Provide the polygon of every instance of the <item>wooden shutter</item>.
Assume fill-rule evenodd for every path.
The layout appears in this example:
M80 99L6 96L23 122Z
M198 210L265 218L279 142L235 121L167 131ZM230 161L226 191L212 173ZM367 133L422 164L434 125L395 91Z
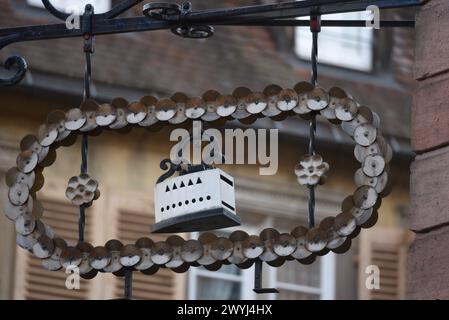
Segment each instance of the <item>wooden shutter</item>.
M4 300L11 299L11 292L12 286L11 275L14 271L14 265L15 245L14 236L15 232L13 224L4 216L3 212L0 212L0 257L2 257L0 260L0 300ZM4 171L0 170L0 208L4 208L4 199L7 199L6 186L3 182L4 180Z
M147 194L143 194L131 193L127 195L123 193L119 193L109 205L112 207L109 213L115 214L115 236L125 244L133 243L139 238L145 236L149 237L156 241L164 240L167 235L162 235L150 234L150 226L154 221L154 210L152 201ZM159 300L166 299L170 300L184 297L185 276L177 274L170 270L161 268L155 275L145 275L139 272L133 273L133 299L144 299ZM124 293L124 278L115 279L114 298L122 298Z
M15 255L16 251L14 226L3 214L4 203L7 198L7 191L8 189L5 183L5 174L15 160L19 151L17 143L17 136L14 132L10 132L7 130L3 130L0 134L0 212L0 280L0 300L4 300L11 299L13 295L13 284L14 286L13 276L15 268Z
M110 194L104 185L101 190L103 195L87 210L86 229L86 240L96 245L102 245L109 239L119 239L125 244L134 242L142 236L150 236L154 241L163 240L165 236L150 235L149 227L153 220L153 204L147 194L120 192L115 191ZM114 299L123 297L124 278L115 278L112 274L100 274L93 280L80 280L80 290L67 290L65 286L66 275L64 270L53 272L45 270L41 265L39 259L34 258L29 252L19 248L16 255L15 263L14 298L19 299ZM64 197L65 183L56 183L52 181L46 185L45 192L39 192L39 198L45 208L43 220L53 228L57 234L73 244L77 242L78 230L78 208L70 204ZM167 269L161 269L157 274L150 276L135 272L133 282L133 298L138 299L181 299L185 297L185 274L176 274Z
M81 278L79 290L68 290L65 285L67 275L64 269L55 272L46 270L42 267L40 259L35 258L32 254L20 248L17 249L16 264L15 287L15 299L89 299L92 283ZM44 208L43 221L52 227L56 234L65 239L69 244L73 245L77 243L79 209L63 199L64 195L63 189L59 188L61 194L57 197L38 197ZM86 240L91 242L92 226L92 222L89 216L91 209L88 209L86 223Z
M359 298L373 300L388 300L405 299L406 295L406 264L408 248L412 240L412 235L410 231L401 229L390 229L376 228L362 231L360 237L359 268ZM368 289L365 284L368 276L365 269L371 265L378 266L380 271L380 289Z

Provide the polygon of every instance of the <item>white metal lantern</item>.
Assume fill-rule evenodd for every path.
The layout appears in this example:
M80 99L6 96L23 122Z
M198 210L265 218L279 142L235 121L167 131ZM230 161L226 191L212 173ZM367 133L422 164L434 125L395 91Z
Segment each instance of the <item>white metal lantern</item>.
M150 227L153 233L171 233L186 232L210 230L240 225L240 218L236 215L235 200L234 179L229 175L219 169L214 168L185 174L157 183L155 187L155 217L156 223Z

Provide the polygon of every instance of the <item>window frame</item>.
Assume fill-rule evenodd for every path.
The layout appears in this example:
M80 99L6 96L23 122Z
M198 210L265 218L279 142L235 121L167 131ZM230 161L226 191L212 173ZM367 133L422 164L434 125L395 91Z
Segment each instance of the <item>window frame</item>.
M199 268L199 267L189 268L187 279L187 300L198 300L197 295L197 285L199 277L204 277L210 279L216 279L235 282L240 282L240 299L245 300L255 300L255 293L252 291L253 287L253 267L246 269L240 269L240 275L228 274L217 271L214 272L202 269ZM243 230L249 233L253 233L256 231L249 227L243 227ZM191 233L190 238L197 239L200 233L196 232L195 233ZM239 228L234 228L226 229L226 233L230 233L235 230L242 229L241 227Z
M96 2L98 8L98 1L103 2L104 2L104 6L100 6L101 10L97 8L96 12L97 13L102 13L107 11L111 9L113 4L113 0L88 0L91 4L93 3L94 8L95 8L95 3L92 2L94 2ZM41 1L42 0L25 0L25 4L31 7L38 8L44 8L44 6ZM66 6L64 3L64 8L62 8L58 5L57 4L53 4L57 9L63 12L67 13L69 8L72 7L77 6L73 4L73 0L72 1L66 0L62 0L68 4ZM80 15L83 11L80 7Z
M280 185L276 187L272 185L268 186L253 179L239 177L238 181L236 197L242 215L255 213L250 210L254 210L265 218L259 220L258 224L244 225L239 228L234 228L226 229L226 232L231 232L238 229L242 229L251 234L256 234L265 228L274 226L276 222L284 220L289 221L294 214L297 218L298 213L296 208L291 206L291 204L297 203L299 208L307 208L307 194L298 196L297 192L292 192L293 189L285 185ZM336 298L336 274L337 270L336 261L336 255L332 253L328 253L327 255L320 257L320 287L311 287L303 285L292 285L277 281L277 272L282 272L282 269L272 267L263 269L263 277L265 281L265 286L280 289L286 288L290 289L293 288L299 292L309 293L309 290L318 295L320 300L331 300ZM187 299L192 300L197 300L197 287L196 280L198 276L204 276L211 278L232 279L231 282L241 277L241 299L245 300L264 299L275 300L278 295L272 293L263 295L258 295L253 292L254 280L254 265L250 269L241 269L241 275L237 276L233 275L224 275L215 276L220 272L212 272L196 268L190 268L188 272L187 281ZM343 196L329 189L327 193L330 196L328 200L331 206L335 206L335 210L339 209L340 204L337 199ZM317 218L324 217L323 213L317 212ZM260 204L261 199L268 201ZM193 232L192 237L198 237ZM273 217L274 212L279 213Z
M369 45L369 49L363 49L368 56L357 60L355 64L352 62L357 55L343 55L343 63L341 59L333 59L325 54L332 50L319 50L324 46L322 43L323 39L322 35L325 30L324 28L318 36L319 46L318 62L335 68L349 70L368 74L374 72L376 55L375 48L375 36L372 28L358 28L357 30L363 34L357 35L357 39L353 44L357 43L363 47ZM294 28L293 43L293 52L296 57L302 61L310 62L311 60L310 54L311 50L311 35L309 31L308 32L307 38L300 38L308 42L306 45L307 50L302 48L301 41L299 41L300 35L304 30L303 26ZM345 19L340 15L358 14L358 17L349 17L346 19L364 19L364 16L368 14L368 11L360 11L342 14L335 14L323 15L323 19L329 20L340 19ZM337 27L336 29L343 33L352 28L346 27ZM369 38L366 42L362 41L364 38ZM336 41L344 41L337 37ZM307 19L305 16L301 19ZM300 51L304 49L304 53ZM325 52L324 57L322 52Z
M263 271L264 278L268 279L267 287L272 287L278 289L282 289L297 293L313 294L319 296L319 300L334 300L336 297L336 255L332 253L328 253L327 255L320 257L320 286L316 287L298 284L294 284L278 281L277 277L277 273L283 271L279 268L264 268ZM254 282L254 266L248 269L241 269L240 275L221 273L216 271L214 272L198 268L192 268L188 271L187 284L187 300L197 300L197 288L198 290L197 282L199 277L236 282L240 282L240 299L245 300L252 300L257 299L257 295L253 292ZM277 294L271 293L264 296L269 300L276 300ZM194 233L191 238L197 238L198 234ZM245 230L256 229L254 228L245 228Z
M271 285L270 283L270 287L274 287L278 289L283 289L292 292L296 293L300 293L311 294L319 296L319 300L335 300L336 271L336 257L334 253L329 253L324 256L320 257L320 286L318 287L282 282L277 280L277 273L283 271L278 268L269 268L270 272L275 274L269 278L275 279ZM270 294L273 295L272 299L276 299L276 294Z

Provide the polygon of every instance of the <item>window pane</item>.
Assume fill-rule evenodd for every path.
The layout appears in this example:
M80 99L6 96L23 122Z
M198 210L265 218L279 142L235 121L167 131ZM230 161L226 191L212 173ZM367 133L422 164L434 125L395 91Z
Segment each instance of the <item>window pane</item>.
M368 28L334 27L323 28L319 35L319 52L318 61L329 64L358 70L363 71L370 71L372 67L373 50L372 45L372 29ZM310 60L311 49L312 45L312 36L309 29L302 27L296 29L295 49L299 57L305 59ZM354 12L352 13L346 13L327 15L323 15L323 20L333 20L337 19L348 20L363 20L369 17L369 12Z
M278 269L277 276L277 281L285 283L302 285L307 286L319 288L321 286L320 279L320 266L321 262L319 258L315 262L310 265L303 265L295 261L289 261L285 263L282 267Z
M196 298L200 300L223 300L240 299L241 283L237 282L198 276L197 279L197 294Z
M241 269L234 265L224 265L217 271L216 272L229 274L236 275L240 275L241 273ZM213 273L212 271L211 273Z
M279 293L276 298L279 300L319 300L319 295L299 292L290 291L281 289L280 291L279 289Z
M71 12L76 9L83 13L85 5L89 3L93 5L95 9L95 13L102 13L108 11L111 7L111 0L52 0L51 2L55 8L63 12ZM42 0L27 0L27 3L34 6L43 7Z
M203 267L203 266L196 268L195 277L191 277L189 286L193 286L197 288L193 293L193 299L200 300L220 300L241 299L242 285L242 270L234 265L222 265L220 269L216 271L210 271ZM214 232L216 236L228 237L230 233L221 231ZM193 234L193 238L198 238L199 234Z

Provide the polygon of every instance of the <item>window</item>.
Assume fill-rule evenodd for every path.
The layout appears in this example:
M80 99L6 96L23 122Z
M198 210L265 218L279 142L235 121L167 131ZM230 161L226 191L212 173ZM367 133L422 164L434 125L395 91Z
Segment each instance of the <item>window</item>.
M279 290L279 294L268 294L258 295L253 292L254 280L254 266L243 271L234 265L223 265L222 268L214 272L209 271L202 267L190 269L188 279L188 298L192 300L230 300L253 299L308 300L331 299L335 299L335 255L331 253L319 258L311 265L302 265L295 261L287 261L281 268L274 268L265 263L263 265L263 287L275 288Z
M269 288L275 288L279 290L280 294L264 294L258 295L253 292L254 280L254 266L248 269L242 270L233 265L224 266L216 272L211 272L201 267L188 269L187 298L193 300L205 298L210 299L296 299L335 299L336 295L336 256L329 252L327 255L317 258L313 264L307 266L294 261L287 261L282 267L274 268L265 263L263 265L263 286ZM274 227L282 232L287 232L292 225L304 224L300 217L307 217L307 205L308 198L306 192L300 194L288 185L282 184L263 184L256 180L238 177L236 195L239 206L239 214L243 221L253 221L242 228L249 234L255 234L268 227ZM338 200L343 195L328 189L323 194L333 210L337 211L340 205ZM324 218L323 214L317 211L317 219ZM235 229L225 229L229 233ZM197 234L191 236L197 239Z
M100 13L108 11L111 7L111 0L74 0L76 1L70 0L52 0L51 2L55 8L63 12L68 12L76 10L83 13L85 5L89 3L93 5L96 13ZM40 7L44 7L41 0L26 0L29 5Z
M251 290L245 282L250 281L252 272L248 272L248 270L242 270L233 265L225 265L217 271L213 272L209 271L202 267L196 268L191 268L189 272L189 284L188 293L189 299L196 300L228 300L251 299L252 297Z
M229 300L250 299L254 299L254 296L252 292L253 278L253 268L245 270L240 269L234 265L224 265L217 271L212 272L202 267L191 268L188 272L188 299L193 300ZM229 233L219 232L214 232L219 236L229 236ZM198 238L198 233L193 233L192 238Z
M288 261L280 268L276 268L268 267L268 272L274 274L268 279L273 279L269 286L277 288L280 292L274 298L282 300L315 300L322 299L324 300L335 299L335 254L329 253L326 255L316 259L316 261L310 265L302 265L295 261Z
M371 28L331 27L333 28L322 28L318 38L319 50L318 61L322 63L367 72L371 71L373 67L373 33ZM297 27L295 34L295 52L301 59L310 60L312 41L312 36L309 28ZM345 20L365 20L369 17L370 13L366 11L362 12L343 13L339 14L323 15L321 19L334 20L338 19Z
M224 265L220 270L213 272L207 270L202 267L198 268L190 268L189 273L188 298L194 300L233 300L262 298L286 300L304 300L335 299L334 279L335 269L335 257L332 253L318 259L312 264L307 266L302 265L295 261L289 261L279 268L271 267L264 263L263 278L265 287L273 287L279 290L279 294L267 294L258 296L252 291L254 283L254 266L246 270L242 270L233 265Z
M393 228L375 228L366 230L360 234L359 279L359 299L364 300L388 300L405 299L407 291L406 284L407 253L415 235L407 229ZM366 285L367 267L372 265L379 267L380 277L380 287L375 290L370 290Z

